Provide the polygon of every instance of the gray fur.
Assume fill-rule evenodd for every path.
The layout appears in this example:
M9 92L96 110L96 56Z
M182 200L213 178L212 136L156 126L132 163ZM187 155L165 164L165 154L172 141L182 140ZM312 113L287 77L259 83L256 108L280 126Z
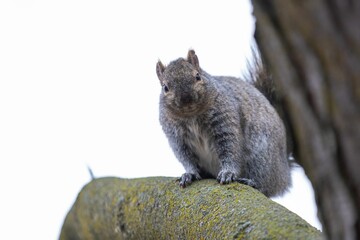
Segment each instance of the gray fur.
M192 181L204 178L216 178L220 183L224 184L236 181L247 184L256 188L267 196L273 196L283 194L291 183L290 170L287 159L285 130L282 121L275 110L268 101L253 85L233 77L218 77L210 75L200 68L198 59L194 51L190 49L187 59L180 58L165 66L159 61L156 67L158 77L163 88L160 97L160 122L176 157L183 165L186 171L179 180L182 187L189 185Z

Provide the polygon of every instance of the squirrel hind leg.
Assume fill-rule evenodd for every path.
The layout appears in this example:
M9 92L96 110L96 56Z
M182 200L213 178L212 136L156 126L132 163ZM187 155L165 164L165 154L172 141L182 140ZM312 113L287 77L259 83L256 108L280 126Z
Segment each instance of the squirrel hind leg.
M256 189L258 189L257 184L252 179L244 178L239 178L237 179L236 180L236 181L242 184L243 184L247 185Z

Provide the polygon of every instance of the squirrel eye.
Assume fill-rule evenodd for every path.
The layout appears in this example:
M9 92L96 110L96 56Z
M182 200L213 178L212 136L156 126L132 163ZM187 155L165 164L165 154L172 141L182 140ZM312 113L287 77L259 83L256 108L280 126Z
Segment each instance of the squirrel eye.
M169 90L168 86L164 84L163 87L164 92L167 93Z
M200 75L201 74L197 73L195 78L196 78L197 81L200 81L201 79Z

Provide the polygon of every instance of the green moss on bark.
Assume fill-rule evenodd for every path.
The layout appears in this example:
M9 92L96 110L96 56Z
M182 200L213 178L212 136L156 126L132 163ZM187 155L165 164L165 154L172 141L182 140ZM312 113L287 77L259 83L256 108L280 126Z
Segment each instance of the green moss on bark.
M153 178L132 179L104 178L94 180L85 186L79 194L77 199L67 216L63 225L60 240L74 239L321 239L321 233L295 214L269 199L259 192L247 186L236 183L225 185L220 185L214 180L204 180L196 182L184 189L179 187L174 178L157 177Z

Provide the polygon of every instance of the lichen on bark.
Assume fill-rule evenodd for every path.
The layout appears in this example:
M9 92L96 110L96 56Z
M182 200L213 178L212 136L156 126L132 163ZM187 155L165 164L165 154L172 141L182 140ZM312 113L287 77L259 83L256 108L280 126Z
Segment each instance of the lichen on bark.
M159 177L135 179L108 178L94 179L82 189L67 216L62 227L60 240L93 239L321 239L321 233L298 216L250 187L237 183L226 185L220 185L214 180L204 180L195 182L190 186L184 189L179 187L174 178Z

